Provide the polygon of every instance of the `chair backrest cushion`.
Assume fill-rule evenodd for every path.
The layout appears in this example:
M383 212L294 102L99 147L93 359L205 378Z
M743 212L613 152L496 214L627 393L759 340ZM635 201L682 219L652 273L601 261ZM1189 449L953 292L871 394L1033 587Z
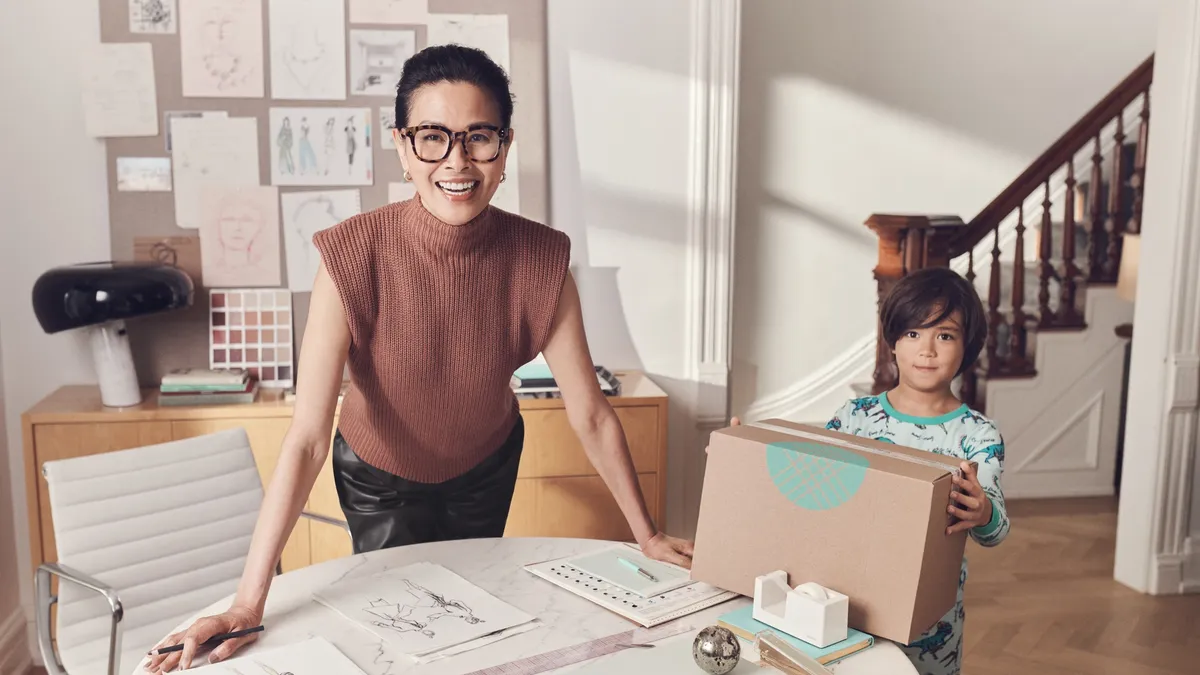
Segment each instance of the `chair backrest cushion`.
M234 591L243 570L253 529L261 506L263 490L246 432L242 428L145 447L44 463L47 484L59 562L118 590L124 609L122 652L146 652L179 622ZM97 594L68 582L60 582L55 639L67 672L95 672L95 665L106 661L111 615L107 602ZM122 663L122 672L131 670L137 663Z

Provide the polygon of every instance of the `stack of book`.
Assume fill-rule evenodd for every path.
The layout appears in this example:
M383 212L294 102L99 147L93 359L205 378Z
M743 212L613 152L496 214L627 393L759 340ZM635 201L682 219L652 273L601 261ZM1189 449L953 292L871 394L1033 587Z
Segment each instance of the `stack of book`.
M250 376L246 369L179 369L164 375L161 381L158 400L160 405L168 406L223 405L249 403L254 402L258 389L258 381Z

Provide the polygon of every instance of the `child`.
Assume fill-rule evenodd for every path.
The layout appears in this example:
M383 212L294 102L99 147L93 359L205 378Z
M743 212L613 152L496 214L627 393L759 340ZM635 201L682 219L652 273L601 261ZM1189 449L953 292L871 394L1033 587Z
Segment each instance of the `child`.
M955 479L956 487L948 511L960 521L948 528L947 534L968 530L972 539L983 546L996 546L1008 535L1009 523L1000 482L1004 457L1003 441L994 423L965 406L950 390L953 379L975 363L988 334L986 319L978 294L965 279L947 268L929 268L910 275L898 282L879 308L884 339L894 353L900 384L884 394L854 399L846 403L825 426L829 429L961 458L964 477ZM957 675L961 670L962 633L964 620L963 589L967 575L967 562L964 556L960 574L957 604L929 630L908 646L901 646L921 675ZM978 470L972 470L966 460L977 462Z

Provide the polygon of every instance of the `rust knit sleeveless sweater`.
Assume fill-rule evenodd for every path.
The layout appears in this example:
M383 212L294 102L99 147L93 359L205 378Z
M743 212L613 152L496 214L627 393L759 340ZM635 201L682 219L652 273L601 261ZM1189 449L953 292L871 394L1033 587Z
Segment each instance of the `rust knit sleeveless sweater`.
M538 355L548 337L569 266L570 240L564 233L490 206L466 226L450 226L437 219L415 198L351 218L314 236L314 242L341 297L352 338L348 359L352 385L343 400L338 427L351 448L368 464L411 481L440 483L465 473L501 447L518 419L518 405L509 383L516 368Z

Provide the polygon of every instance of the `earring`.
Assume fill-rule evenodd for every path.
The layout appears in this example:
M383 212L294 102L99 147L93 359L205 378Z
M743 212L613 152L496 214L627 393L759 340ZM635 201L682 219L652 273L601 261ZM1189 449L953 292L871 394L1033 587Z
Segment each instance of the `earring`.
M409 171L406 170L403 174L403 176L404 180L410 182L412 181L412 177Z
M506 174L507 173L503 172L502 173L500 180L501 183L505 182L506 178Z

